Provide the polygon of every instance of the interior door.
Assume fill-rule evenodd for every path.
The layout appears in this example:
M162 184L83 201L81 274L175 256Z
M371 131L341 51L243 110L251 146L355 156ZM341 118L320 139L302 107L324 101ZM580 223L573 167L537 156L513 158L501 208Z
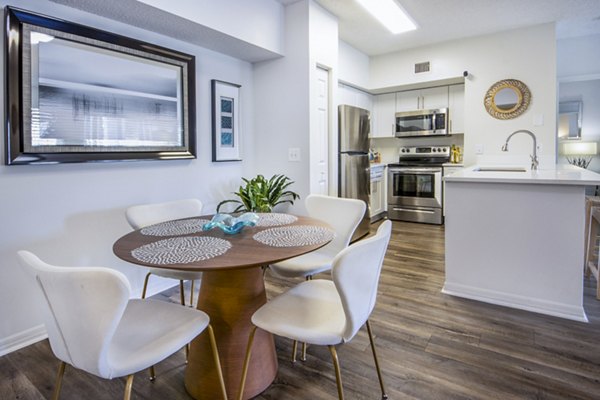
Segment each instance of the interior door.
M316 67L314 87L315 102L314 102L316 122L311 137L311 185L310 183L312 193L327 195L329 183L328 181L329 119L329 71L320 67Z

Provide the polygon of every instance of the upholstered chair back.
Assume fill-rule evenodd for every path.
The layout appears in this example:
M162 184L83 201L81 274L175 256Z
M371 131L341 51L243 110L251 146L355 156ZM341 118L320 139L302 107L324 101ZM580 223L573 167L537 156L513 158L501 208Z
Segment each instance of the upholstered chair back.
M130 225L135 229L140 229L144 227L166 221L179 219L198 216L202 214L203 203L197 199L184 199L174 201L159 203L133 206L128 208L126 212L126 217Z
M34 275L48 307L48 312L45 313L45 322L51 347L57 358L78 368L104 378L112 378L108 357L108 348L119 322L128 303L131 289L126 277L118 271L106 268L92 267L61 267L49 265L30 252L26 251L18 251L19 263Z
M366 322L375 306L379 280L384 258L390 238L392 222L388 220L381 224L374 236L356 242L341 252L333 261L332 274L333 281L340 296L346 317L346 325L343 336L345 341L349 341Z
M327 245L318 251L320 251L335 255L348 246L354 232L364 215L367 206L363 200L340 198L328 196L311 194L306 198L305 203L309 216L326 222L333 228L336 234L335 238Z

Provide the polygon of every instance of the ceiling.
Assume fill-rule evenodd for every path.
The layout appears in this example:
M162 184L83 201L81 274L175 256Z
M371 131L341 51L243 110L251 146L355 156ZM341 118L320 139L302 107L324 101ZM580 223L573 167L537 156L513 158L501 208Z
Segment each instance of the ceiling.
M339 34L341 39L366 54L372 56L457 39L486 34L557 21L557 39L594 34L600 34L600 0L395 0L408 12L418 25L418 30L397 35L391 34L354 0L314 0L339 19ZM300 0L276 0L285 5L294 3Z

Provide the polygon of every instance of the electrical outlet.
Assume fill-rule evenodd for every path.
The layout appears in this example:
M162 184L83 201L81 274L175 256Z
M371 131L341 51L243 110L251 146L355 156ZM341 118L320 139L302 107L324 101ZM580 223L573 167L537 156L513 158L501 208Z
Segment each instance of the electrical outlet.
M536 148L537 152L537 153L541 154L543 150L542 151L543 147L541 142L537 142Z
M543 126L544 124L544 115L542 114L535 114L533 117L533 126Z
M300 148L289 148L288 151L288 161L293 162L297 162L301 161L301 157Z
M484 152L484 148L483 144L475 144L475 154L480 155L482 155Z

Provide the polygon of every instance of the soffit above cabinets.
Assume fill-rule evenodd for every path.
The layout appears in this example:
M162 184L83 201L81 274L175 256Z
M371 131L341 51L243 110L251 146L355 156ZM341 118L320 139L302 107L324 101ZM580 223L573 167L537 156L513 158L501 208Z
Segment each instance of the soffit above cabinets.
M278 58L283 55L253 44L171 13L135 0L49 0L52 2L77 9L143 29L161 34L246 61L253 63Z

